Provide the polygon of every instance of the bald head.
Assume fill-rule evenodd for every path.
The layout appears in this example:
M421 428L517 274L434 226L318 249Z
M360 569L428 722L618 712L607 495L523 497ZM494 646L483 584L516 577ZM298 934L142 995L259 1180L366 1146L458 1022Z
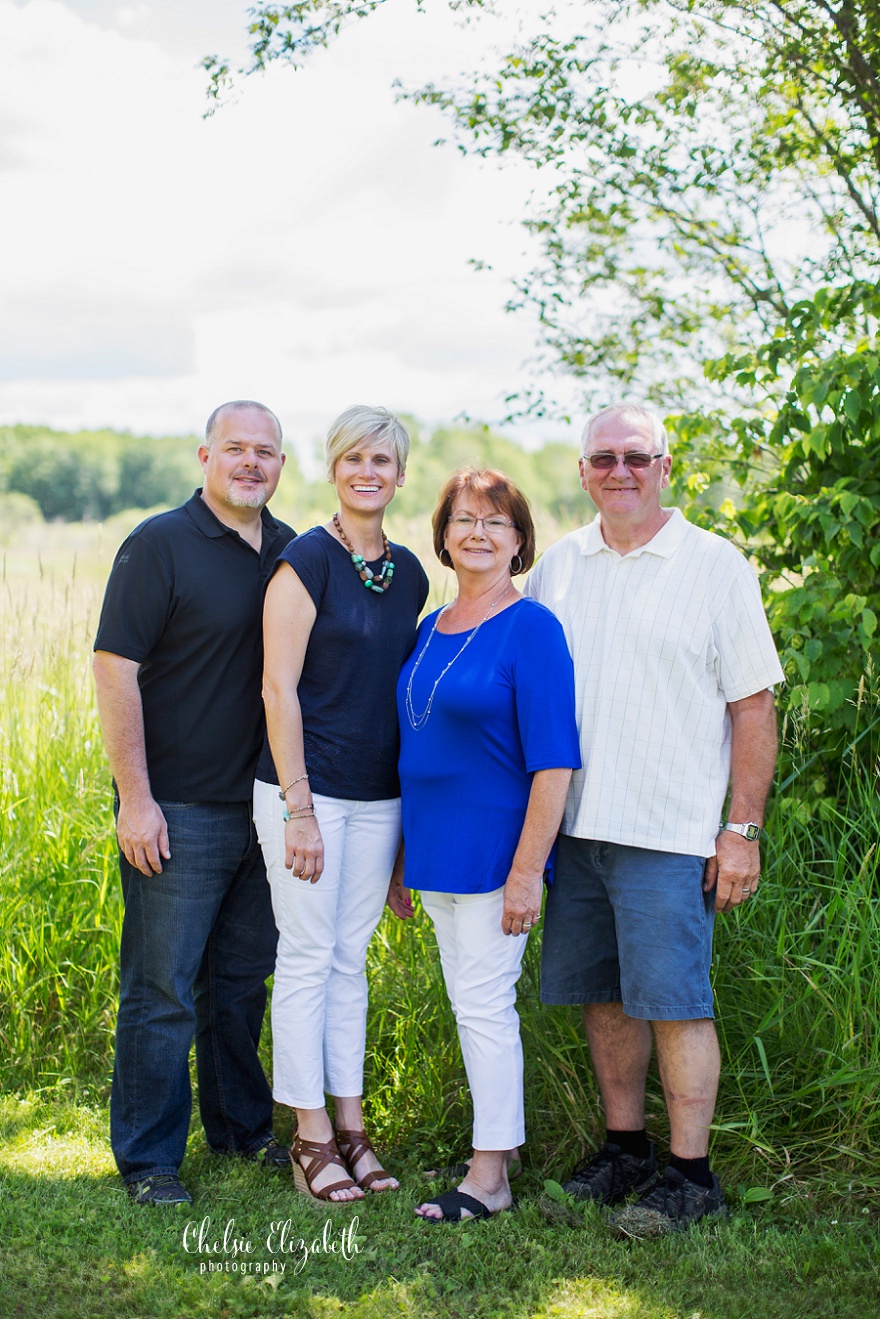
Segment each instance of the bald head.
M204 446L210 449L215 438L219 423L223 417L233 412L258 412L271 419L274 427L279 448L282 443L282 430L281 425L275 413L265 405L253 400L234 400L222 404L213 411L206 424Z

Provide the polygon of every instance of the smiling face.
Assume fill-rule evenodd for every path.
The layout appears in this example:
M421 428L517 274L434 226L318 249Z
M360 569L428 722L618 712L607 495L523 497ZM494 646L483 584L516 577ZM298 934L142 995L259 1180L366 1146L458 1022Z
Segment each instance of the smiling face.
M628 469L621 460L626 453L657 454L658 448L650 422L646 419L622 412L610 415L593 428L586 452L579 464L582 486L596 506L604 524L647 529L656 521L658 530L663 521L659 500L661 490L668 485L672 458L667 453L647 467L639 469ZM619 459L612 468L605 470L594 469L587 460L591 454L611 453Z
M333 478L341 509L357 513L382 511L393 498L397 488L404 486L405 474L399 468L395 451L390 441L381 443L360 445L345 452L336 461Z
M456 573L483 575L496 578L504 571L509 572L510 563L523 543L522 534L514 527L486 527L483 519L511 521L510 512L471 492L465 491L456 497L444 535L443 543ZM467 515L481 520L470 527L456 525L454 518Z
M281 439L272 415L262 410L241 408L229 408L220 414L213 426L210 445L201 444L198 454L204 475L203 499L223 521L223 514L236 510L259 510L274 495L285 459L281 449Z

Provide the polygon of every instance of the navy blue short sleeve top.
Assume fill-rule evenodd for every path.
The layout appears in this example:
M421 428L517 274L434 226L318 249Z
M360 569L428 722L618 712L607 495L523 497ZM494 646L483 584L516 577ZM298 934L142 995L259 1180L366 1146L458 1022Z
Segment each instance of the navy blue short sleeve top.
M320 525L297 537L279 557L278 564L287 563L294 569L318 610L305 654L298 692L302 712L305 761L312 792L348 800L384 800L400 796L397 763L399 741L395 691L398 672L414 643L418 618L428 596L428 579L417 557L402 545L391 544L394 573L392 585L382 595L364 587L344 546ZM271 783L278 781L267 745L258 765L257 778ZM381 560L368 565L379 573Z

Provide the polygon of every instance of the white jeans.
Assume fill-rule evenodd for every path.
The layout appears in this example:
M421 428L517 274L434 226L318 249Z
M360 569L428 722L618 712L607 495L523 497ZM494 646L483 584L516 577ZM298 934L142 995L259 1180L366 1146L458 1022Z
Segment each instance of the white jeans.
M277 786L257 781L254 787L254 820L265 860L279 936L271 1012L273 1035L273 1091L276 1101L292 1107L314 1109L324 1106L325 1093L348 1098L362 1095L368 994L365 970L367 946L381 916L401 834L399 798L373 802L348 801L313 794L315 814L325 844L324 869L316 884L303 882L284 867L284 824Z
M419 896L434 925L446 987L455 1015L474 1110L473 1147L477 1150L507 1150L517 1146L525 1140L523 1085L523 1058L515 989L528 936L511 937L502 933L503 887L486 894L456 894L422 891Z

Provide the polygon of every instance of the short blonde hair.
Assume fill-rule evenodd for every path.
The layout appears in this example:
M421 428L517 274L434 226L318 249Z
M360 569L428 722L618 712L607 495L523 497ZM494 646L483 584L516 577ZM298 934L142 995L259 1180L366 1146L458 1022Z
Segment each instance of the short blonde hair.
M358 447L373 447L387 442L395 454L399 473L405 471L410 444L409 434L398 417L385 408L362 405L355 405L348 408L332 422L327 435L325 450L328 478L334 480L336 464L344 454Z

